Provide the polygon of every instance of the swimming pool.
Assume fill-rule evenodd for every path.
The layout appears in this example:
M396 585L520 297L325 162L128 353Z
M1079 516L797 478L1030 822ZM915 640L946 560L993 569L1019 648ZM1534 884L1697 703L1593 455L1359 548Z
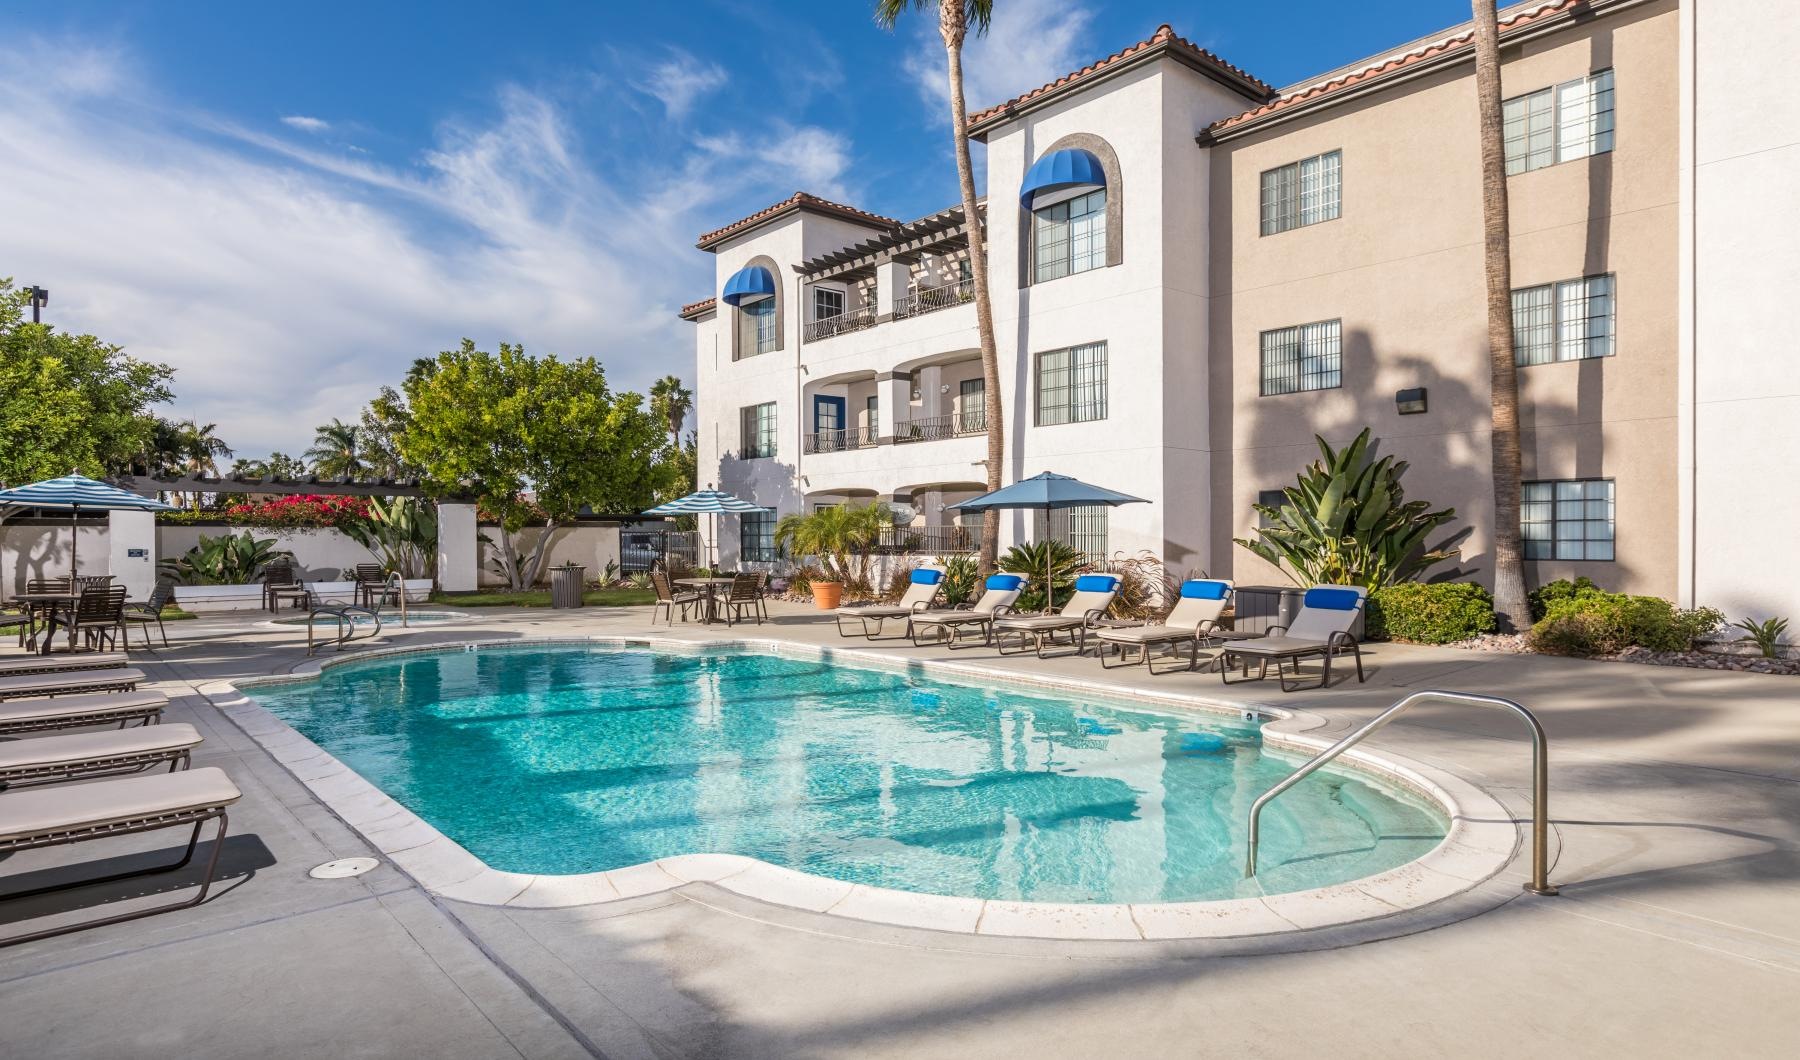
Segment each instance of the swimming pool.
M1265 753L1256 725L1088 699L749 650L662 651L638 647L538 645L415 653L331 666L315 680L247 689L255 700L494 868L525 874L593 873L687 853L737 853L818 876L892 889L965 897L1072 903L1189 902L1300 890L1368 876L1417 858L1441 841L1448 824L1435 806L1357 774L1323 771L1303 782L1264 813L1260 875L1241 879L1245 816L1252 799L1291 772L1295 759Z
M423 625L440 624L464 620L471 616L465 613L445 611L409 611L405 617L407 625ZM287 627L305 627L310 619L305 613L269 620L268 625ZM384 627L402 628L402 616L398 609L390 608L381 613L381 621ZM375 620L374 616L362 611L350 611L345 614L351 624L358 627L372 625ZM334 620L322 615L318 621L324 627L334 626Z

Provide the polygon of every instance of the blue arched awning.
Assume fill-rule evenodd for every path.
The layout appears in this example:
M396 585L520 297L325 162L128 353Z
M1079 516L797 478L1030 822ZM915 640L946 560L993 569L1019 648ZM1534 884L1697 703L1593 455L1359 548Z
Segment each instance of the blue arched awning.
M726 281L721 300L734 307L747 302L754 302L773 297L776 293L775 281L769 270L760 266L748 266L737 271Z
M1102 188L1107 185L1104 169L1099 159L1091 152L1075 147L1052 152L1042 157L1030 167L1020 188L1020 203L1027 211L1033 208L1035 199L1039 194L1079 187Z

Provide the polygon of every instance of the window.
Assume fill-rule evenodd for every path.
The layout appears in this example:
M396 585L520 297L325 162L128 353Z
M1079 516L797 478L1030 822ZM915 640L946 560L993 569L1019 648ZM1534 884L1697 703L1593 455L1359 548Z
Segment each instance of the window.
M770 402L741 409L741 442L740 459L768 458L776 456L776 405Z
M845 307L845 292L840 289L821 287L813 287L814 305L813 319L824 320L842 315Z
M1047 537L1065 543L1082 553L1087 563L1104 568L1110 556L1108 548L1108 506L1094 505L1052 510L1049 514L1049 528L1046 536L1043 511L1039 510L1034 517L1034 531L1038 540Z
M866 398L865 409L866 418L864 426L870 431L878 430L879 423L879 395L871 395Z
M1334 151L1266 171L1261 174L1261 235L1265 236L1337 218L1341 211L1342 151Z
M1037 358L1037 397L1036 424L1042 426L1106 419L1107 413L1107 348L1105 343L1096 343L1060 350L1041 352Z
M739 310L744 331L741 356L752 356L772 352L778 349L776 302L775 298L765 298L756 302L742 304Z
M1106 262L1106 192L1103 188L1063 202L1053 204L1033 212L1035 279L1040 282L1103 267Z
M771 562L778 558L774 537L777 515L773 512L748 512L740 515L740 562Z
M1341 320L1332 320L1262 332L1260 337L1261 355L1261 394L1265 396L1334 388L1341 386Z
M1522 483L1521 528L1525 558L1529 560L1590 560L1609 561L1614 559L1614 482L1606 479L1528 482Z
M1262 490L1258 492L1256 504L1260 506L1279 509L1287 504L1287 498L1284 490L1280 489ZM1258 515L1258 527L1266 527L1275 525L1273 520L1259 510Z
M1503 132L1508 176L1570 160L1611 151L1614 143L1614 75L1610 68L1576 80L1506 100L1503 104Z
M958 387L957 408L957 431L962 432L971 432L983 430L986 426L985 382L983 378L961 380Z
M1615 347L1614 281L1611 275L1601 275L1516 290L1512 294L1515 359L1519 366L1611 356Z

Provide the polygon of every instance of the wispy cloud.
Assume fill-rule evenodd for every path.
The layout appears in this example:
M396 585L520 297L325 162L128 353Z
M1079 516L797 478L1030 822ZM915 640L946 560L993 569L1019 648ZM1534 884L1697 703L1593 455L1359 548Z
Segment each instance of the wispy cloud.
M281 117L281 123L308 133L321 133L327 131L331 128L331 123L319 118L302 115L291 115Z
M698 100L727 84L728 75L721 66L703 61L684 51L675 48L668 60L655 66L638 87L662 103L668 117L675 121L684 120Z
M724 194L785 196L798 180L839 195L852 157L847 140L812 126L786 126L752 149L676 145L623 167L598 166L557 101L515 85L496 89L496 114L486 121L446 120L421 156L394 165L332 149L309 135L293 140L166 104L109 57L75 46L35 44L0 49L0 112L34 114L32 123L0 122L0 215L8 218L0 271L58 290L56 323L123 343L133 354L173 364L178 412L220 424L220 434L245 453L303 448L313 424L352 415L380 384L397 381L413 358L451 347L465 334L489 348L504 338L565 355L598 355L619 387L640 387L688 358L693 337L672 309L707 293L712 269L691 247L692 235L721 222ZM77 95L56 70L79 72Z
M1086 53L1086 34L1094 18L1094 11L1085 5L1054 0L1018 0L996 5L990 30L985 37L970 37L965 43L963 63L965 96L970 112L994 105L1070 72L1095 57ZM915 42L904 64L936 116L946 113L949 97L944 50L933 17L916 17Z

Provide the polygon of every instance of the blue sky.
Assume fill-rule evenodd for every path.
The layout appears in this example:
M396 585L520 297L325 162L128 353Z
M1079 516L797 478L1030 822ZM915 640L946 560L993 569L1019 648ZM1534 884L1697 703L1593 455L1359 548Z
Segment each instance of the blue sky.
M471 337L485 348L516 340L539 352L599 356L620 388L690 369L691 335L672 310L710 293L710 259L692 248L694 236L801 189L906 218L945 207L956 197L941 91L942 51L930 16L911 14L893 34L877 29L863 0L768 3L473 3L145 4L69 1L12 8L0 59L0 274L52 290L51 319L177 366L175 413L213 422L242 455L305 449L315 423L354 416L378 385L395 382L408 362ZM1279 5L1209 2L1001 0L994 32L966 56L972 106L996 103L1149 35L1161 21L1278 87L1467 19L1467 0L1295 0Z

